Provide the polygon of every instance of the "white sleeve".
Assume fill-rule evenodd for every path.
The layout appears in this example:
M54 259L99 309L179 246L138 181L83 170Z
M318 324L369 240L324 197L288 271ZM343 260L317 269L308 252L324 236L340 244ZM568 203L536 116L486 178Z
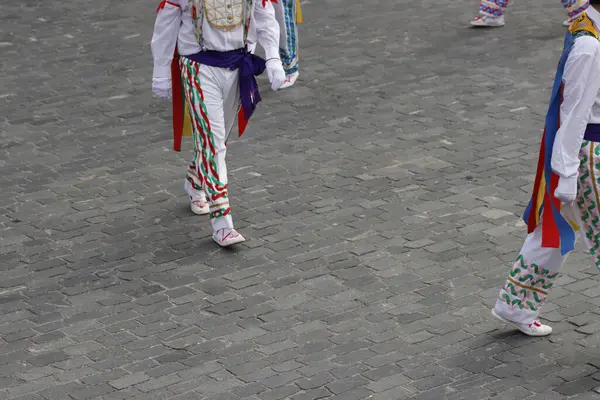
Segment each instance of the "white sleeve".
M151 46L154 63L154 67L153 78L171 78L171 63L173 58L182 17L182 12L180 0L173 0L169 1L163 0L158 9L152 39Z
M280 31L279 25L275 17L275 12L272 4L270 0L255 0L255 6L254 21L257 33L257 37L258 41L265 51L266 59L280 59L279 52L279 43Z
M561 125L557 133L553 147L552 160L552 170L563 178L577 179L579 166L579 154L586 128L590 117L591 111L600 90L600 75L598 71L600 67L600 43L594 37L584 37L577 40L566 63L563 78L564 87L563 92L563 101L560 108Z

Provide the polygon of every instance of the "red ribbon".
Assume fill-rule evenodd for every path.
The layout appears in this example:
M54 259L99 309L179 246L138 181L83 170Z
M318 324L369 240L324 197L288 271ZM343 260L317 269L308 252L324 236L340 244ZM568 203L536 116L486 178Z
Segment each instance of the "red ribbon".
M181 146L183 133L184 119L185 118L184 113L188 111L185 108L186 104L184 98L183 87L182 89L181 73L179 69L179 54L176 46L171 66L172 90L172 108L173 114L172 118L173 126L174 143L173 147L176 152L181 152Z
M167 3L175 7L179 7L180 9L180 5L167 0L162 0L160 4L158 6L156 12L161 11L159 10L164 9Z

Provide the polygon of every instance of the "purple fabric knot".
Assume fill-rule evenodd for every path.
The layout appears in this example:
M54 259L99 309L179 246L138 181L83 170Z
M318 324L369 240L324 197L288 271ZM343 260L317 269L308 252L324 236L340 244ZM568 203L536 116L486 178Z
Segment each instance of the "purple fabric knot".
M238 49L224 52L209 50L205 50L186 57L193 61L209 66L234 70L239 69L239 83L241 102L244 113L244 118L247 122L250 118L261 98L255 76L262 74L266 67L266 63L264 59L249 52L245 49Z

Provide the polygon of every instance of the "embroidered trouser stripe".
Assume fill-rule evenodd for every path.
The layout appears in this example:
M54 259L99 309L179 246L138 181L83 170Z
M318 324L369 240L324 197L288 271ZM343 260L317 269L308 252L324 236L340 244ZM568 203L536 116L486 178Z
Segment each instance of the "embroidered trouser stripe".
M221 132L217 139L208 115L207 105L205 101L205 95L200 77L200 64L181 56L180 66L184 84L186 99L188 104L192 122L194 149L194 161L188 166L186 177L194 190L204 190L208 196L211 211L210 215L213 219L229 215L231 211L229 204L227 188L228 188L226 170L219 171L224 168L225 146L225 132ZM220 128L225 131L224 127Z
M503 16L506 8L508 4L508 0L482 0L480 3L480 13L484 15L495 17Z
M599 208L600 204L600 144L594 142L584 141L580 154L579 185L577 204L581 217L581 232L597 267L600 268L600 212Z

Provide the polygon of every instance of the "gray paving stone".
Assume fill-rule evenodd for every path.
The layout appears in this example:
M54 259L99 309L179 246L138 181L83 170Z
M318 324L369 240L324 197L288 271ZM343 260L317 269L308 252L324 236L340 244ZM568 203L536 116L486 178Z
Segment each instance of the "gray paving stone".
M109 382L109 384L116 389L119 390L135 385L150 379L145 373L139 372L134 374L125 376L114 380Z
M323 399L331 397L331 392L323 388L315 389L300 393L295 395L290 398L292 400L314 400Z
M364 372L362 375L367 378L374 381L404 372L402 368L394 364L389 364L389 365L371 370L372 371Z
M571 381L589 376L597 372L596 366L588 365L578 365L571 368L564 370L557 374L557 376L563 379L568 382Z
M367 389L368 389L376 393L387 391L398 386L399 386L411 383L409 379L405 376L401 374L398 374L390 376L378 380L367 385Z
M298 387L294 385L288 385L272 390L263 392L258 395L260 399L265 400L274 400L288 398L290 397L299 391Z
M268 389L261 384L257 382L253 383L250 383L246 385L233 388L233 393L238 396L243 398L248 396L255 395L264 391Z
M561 394L568 396L572 396L586 392L592 389L597 386L597 382L593 379L588 377L566 383L552 389Z
M38 367L44 366L63 361L67 360L69 357L62 352L56 351L31 358L27 361L32 365Z
M527 397L527 400L547 400L545 399L551 400L555 400L564 399L564 396L552 391L545 391L544 393L540 393Z
M344 393L355 388L367 385L369 381L359 376L350 377L343 379L337 380L326 385L326 388L332 392L332 393L337 394Z
M151 392L164 387L174 384L182 380L179 376L174 374L172 375L168 375L150 380L137 384L136 388L146 393Z
M491 398L497 400L503 399L504 400L514 399L515 400L525 398L532 393L522 387L516 386L496 395Z
M261 381L261 383L268 388L273 389L283 386L298 379L302 377L298 373L291 371L277 375L271 376Z
M585 394L580 394L572 397L573 399L580 400L592 400L600 398L600 396L596 393L583 393Z
M309 391L309 390L319 388L333 381L335 379L330 375L325 373L315 376L299 380L295 382L301 389Z
M115 391L115 389L107 384L99 384L101 385L89 386L81 387L73 391L68 395L77 400L85 400L107 395Z

